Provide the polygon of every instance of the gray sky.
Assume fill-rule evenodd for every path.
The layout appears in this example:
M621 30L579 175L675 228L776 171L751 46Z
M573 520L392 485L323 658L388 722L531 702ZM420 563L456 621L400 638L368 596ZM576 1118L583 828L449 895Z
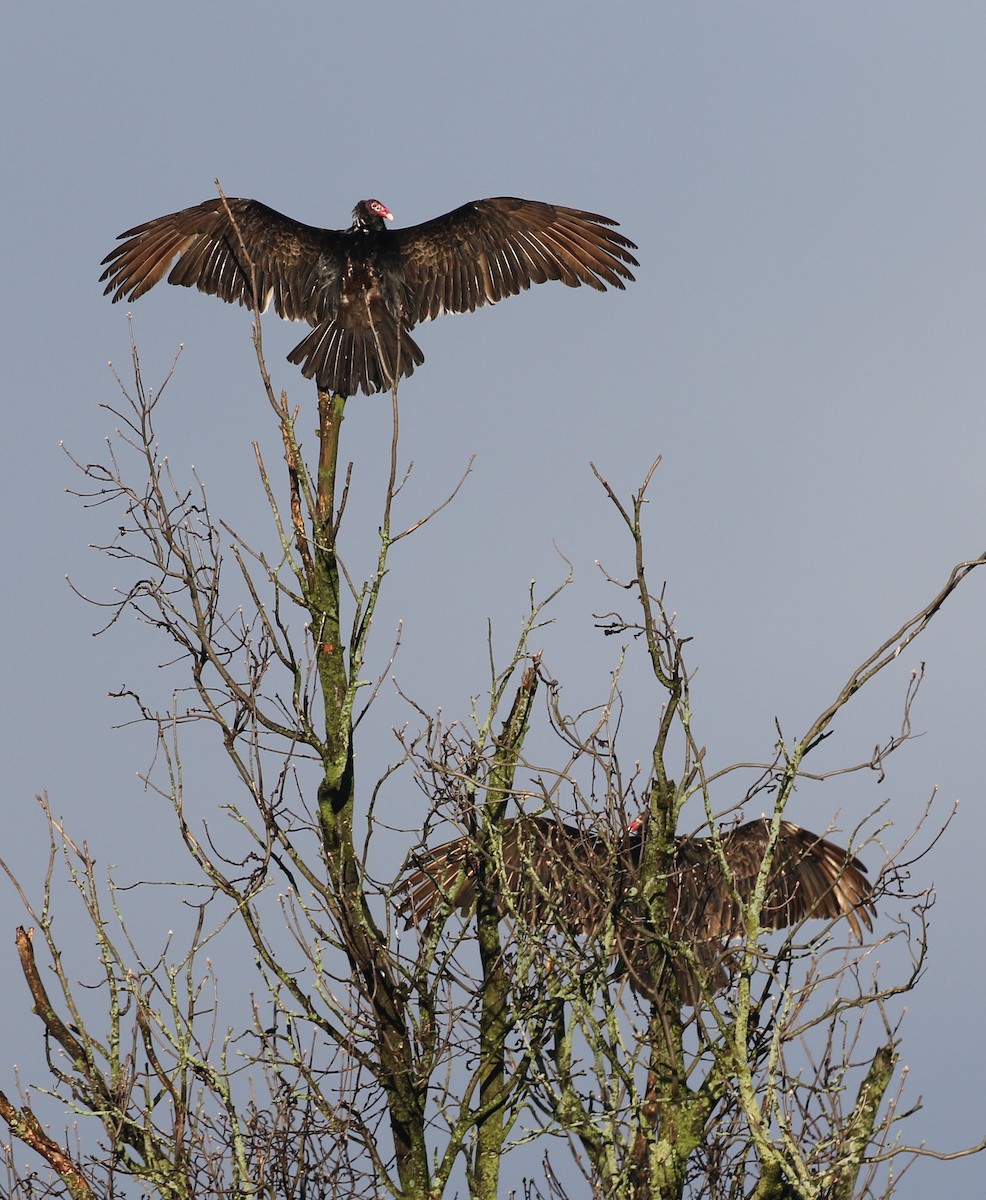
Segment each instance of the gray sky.
M106 360L128 365L127 307L102 299L98 263L123 228L213 196L213 180L314 225L345 226L355 200L375 194L409 225L476 198L509 193L613 215L640 248L638 282L621 295L547 287L470 317L446 318L418 332L428 362L402 388L403 456L416 464L402 510L409 522L441 500L474 452L477 466L458 502L393 559L394 580L378 619L380 669L397 619L406 622L397 678L423 705L459 718L486 685L486 618L502 653L514 639L532 577L546 590L565 573L554 542L577 570L543 645L572 710L602 701L618 647L593 632L591 612L614 606L592 564L626 573L629 549L587 466L590 457L625 497L662 453L649 513L650 571L691 642L696 725L712 766L771 757L775 716L789 737L801 732L863 657L933 596L954 564L986 548L983 472L986 374L986 12L980 4L830 3L823 5L491 4L203 4L15 6L0 51L5 164L2 322L9 436L2 443L7 796L6 854L30 880L45 859L32 794L42 789L104 863L161 864L170 825L135 776L150 762L147 731L113 728L131 715L106 695L126 682L167 691L175 680L154 670L165 650L147 631L128 626L92 640L101 615L72 596L63 576L103 597L121 580L87 545L113 536L111 519L64 494L76 482L59 440L85 462L101 457L116 391ZM882 800L903 832L938 787L940 815L960 799L958 818L914 881L938 886L928 970L902 1030L910 1100L925 1099L903 1136L949 1150L983 1136L982 931L970 918L982 896L985 575L969 580L918 645L841 716L814 769L854 762L896 730L909 671L924 660L928 675L913 714L920 737L892 758L885 781L859 774L801 789L788 815L807 827L847 829ZM158 425L172 462L200 469L214 505L246 524L263 521L249 441L276 447L242 311L187 291L160 287L133 308L146 380L155 385L185 343ZM375 529L374 473L389 451L388 403L378 397L350 402L344 453L358 464L353 528ZM312 408L315 390L282 358L303 332L269 319L264 333L275 385ZM898 1194L922 1197L930 1177L956 1198L980 1195L981 1163L916 1167ZM632 672L623 755L647 757L658 695ZM30 1064L37 1030L14 991L4 1061ZM7 940L22 914L5 884L0 905ZM382 729L408 716L388 700ZM414 825L416 793L399 820Z

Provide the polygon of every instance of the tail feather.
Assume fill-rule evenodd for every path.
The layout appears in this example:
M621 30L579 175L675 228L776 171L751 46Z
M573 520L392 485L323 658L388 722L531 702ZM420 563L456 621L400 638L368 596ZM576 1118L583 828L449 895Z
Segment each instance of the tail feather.
M361 391L367 395L391 389L399 379L411 375L415 367L424 361L424 355L406 328L393 321L380 321L356 328L344 327L333 318L319 324L287 356L289 362L299 365L305 378L314 377L319 388L339 395L352 396Z

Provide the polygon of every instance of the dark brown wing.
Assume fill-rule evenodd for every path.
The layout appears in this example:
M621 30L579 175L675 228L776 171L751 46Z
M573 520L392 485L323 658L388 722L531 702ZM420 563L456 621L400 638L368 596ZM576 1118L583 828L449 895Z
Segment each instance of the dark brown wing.
M635 279L629 268L638 265L631 252L636 245L611 228L617 223L601 215L507 196L473 201L436 219L389 234L398 244L414 309L411 323L434 318L443 312L466 312L528 289L533 284L555 279L573 287L586 284L600 291L608 285L622 289L625 281Z
M598 926L602 872L613 859L599 839L573 826L547 818L523 817L505 820L498 837L494 838L487 861L487 879L499 892L501 912L521 914L530 926L560 925L573 932L583 932L589 925ZM402 886L407 896L401 908L409 924L428 919L444 911L458 910L468 916L477 902L477 878L481 852L476 840L464 836L412 857L415 867Z
M106 283L104 294L112 294L113 301L137 299L168 274L168 283L197 288L222 300L252 307L254 302L249 259L254 267L259 306L265 309L271 301L280 317L314 323L324 318L337 290L344 260L344 232L307 226L256 201L236 198L225 201L217 199L141 224L120 235L121 242L104 260L100 281Z
M874 909L864 865L848 852L825 839L790 822L783 821L770 868L761 919L764 928L781 929L811 918L834 920L844 915L857 939L862 939L862 924L870 931ZM753 899L756 882L769 844L770 820L758 819L721 834L723 854L730 867L731 881L725 874L711 839L681 839L678 845L678 882L677 924L684 938L725 941L742 935L744 915L736 896L746 905Z
M761 819L721 834L722 853L731 868L726 872L710 838L682 838L677 841L675 869L668 882L669 939L672 951L654 936L644 903L631 893L615 924L616 948L621 966L637 993L652 1000L661 1000L669 970L675 973L681 1002L695 1007L706 993L725 990L737 968L738 941L745 933L744 906L750 904L769 843L770 821ZM861 862L840 847L790 822L782 822L770 869L760 920L764 928L781 929L811 918L834 920L845 916L857 938L862 939L862 926L872 930L872 891ZM640 836L630 842L630 879L639 868ZM686 953L674 953L675 943L688 948Z

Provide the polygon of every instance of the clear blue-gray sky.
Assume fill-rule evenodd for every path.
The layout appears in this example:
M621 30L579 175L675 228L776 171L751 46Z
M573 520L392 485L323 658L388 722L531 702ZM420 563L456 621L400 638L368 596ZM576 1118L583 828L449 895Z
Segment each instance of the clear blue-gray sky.
M63 577L102 597L120 580L88 544L113 536L106 517L65 494L76 482L59 441L85 462L101 457L116 391L106 360L127 366L126 307L102 299L98 263L123 228L213 196L213 180L315 225L346 226L354 201L375 194L409 225L484 195L514 194L611 214L640 246L638 282L621 295L546 287L474 316L444 319L419 331L427 363L401 390L405 457L416 464L404 511L411 520L443 497L474 452L477 465L460 499L394 561L395 582L379 618L381 657L398 617L405 621L399 680L424 705L461 718L485 684L487 617L503 650L514 639L532 577L547 588L564 574L556 543L577 572L543 644L574 709L602 700L617 648L593 632L591 613L611 604L592 564L625 573L627 548L587 465L591 458L625 496L662 453L649 516L651 570L690 637L696 723L711 766L771 757L775 717L792 737L830 700L853 666L935 593L954 564L986 548L986 152L986 11L980 3L579 4L200 4L166 3L11 7L0 52L5 164L2 305L7 435L2 441L6 810L3 854L37 883L45 850L32 796L41 789L101 860L154 874L168 822L135 777L150 761L146 731L113 728L130 715L106 693L136 680L153 687L161 645L131 625L93 640L101 616L72 595ZM902 1029L910 1101L925 1101L903 1136L950 1151L984 1134L982 900L986 576L971 578L921 642L842 716L816 767L854 762L895 731L909 672L923 660L928 674L912 717L920 737L891 759L885 780L854 774L800 792L788 814L802 825L847 829L882 800L903 832L938 788L940 815L962 800L955 822L914 880L938 888L927 972ZM249 441L272 434L242 311L183 290L160 287L133 308L146 378L154 385L186 344L158 420L172 462L200 469L216 506L244 521L263 520ZM6 886L0 904L8 981L0 1081L37 1058L25 994L14 981L12 932L22 913ZM344 453L357 462L357 502L389 448L388 403L380 398L351 402ZM981 1162L917 1166L898 1194L980 1196ZM265 334L275 385L306 406L315 392L282 358L303 332L269 320ZM624 754L649 754L646 692L631 700ZM400 821L415 824L414 795Z

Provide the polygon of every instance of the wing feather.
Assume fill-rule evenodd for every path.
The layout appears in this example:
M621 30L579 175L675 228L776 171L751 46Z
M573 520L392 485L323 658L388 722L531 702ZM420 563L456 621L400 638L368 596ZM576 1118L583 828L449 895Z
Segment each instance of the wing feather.
M140 224L120 235L120 243L103 261L104 270L100 278L113 301L137 299L167 275L170 283L199 290L251 308L254 302L250 265L252 259L257 301L263 308L271 301L280 317L316 323L327 315L326 308L333 302L332 262L343 258L343 232L316 228L294 220L255 200L235 198L225 201L217 199ZM243 249L249 247L249 260Z
M505 821L499 831L490 835L490 845L485 864L485 877L504 914L521 913L531 925L559 924L583 932L598 921L594 911L599 902L598 871L611 857L598 838L570 825L543 817L525 817ZM414 868L404 884L406 897L402 906L408 925L438 916L444 911L456 911L468 916L476 904L483 854L477 839L464 836L412 857Z
M413 321L433 319L443 312L465 312L527 289L533 284L555 279L573 287L584 284L603 291L607 285L622 289L626 280L634 280L630 267L639 265L631 252L636 246L613 228L617 223L598 214L512 197L499 197L471 202L440 217L390 234L398 243L415 309Z
M870 889L862 862L826 839L784 820L774 849L761 915L762 926L772 929L784 928L814 917L833 920L845 915L857 939L862 937L861 923L872 930ZM768 848L771 822L761 818L721 834L723 855L729 865L731 879L724 871L711 839L681 839L678 849L681 920L710 939L729 940L743 934L745 908L753 899L757 880Z

